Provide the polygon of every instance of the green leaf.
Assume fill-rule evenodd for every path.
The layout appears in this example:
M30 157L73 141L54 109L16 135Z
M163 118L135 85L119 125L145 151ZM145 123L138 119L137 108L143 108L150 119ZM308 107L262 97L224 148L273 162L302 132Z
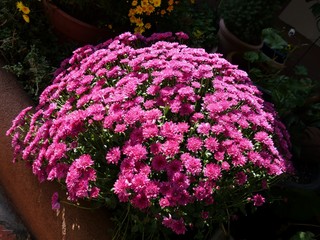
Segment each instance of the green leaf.
M315 236L316 235L311 232L307 231L308 232L298 232L293 236L289 239L292 240L316 240Z
M300 76L308 76L308 72L305 66L297 65L299 66L296 66L294 70L295 70L295 74L296 74Z
M257 61L259 60L259 56L258 52L252 51L248 51L250 52L245 52L244 54L244 58L247 60L252 63Z
M318 19L320 16L320 3L318 2L319 3L314 3L313 6L312 4L310 8L314 16Z

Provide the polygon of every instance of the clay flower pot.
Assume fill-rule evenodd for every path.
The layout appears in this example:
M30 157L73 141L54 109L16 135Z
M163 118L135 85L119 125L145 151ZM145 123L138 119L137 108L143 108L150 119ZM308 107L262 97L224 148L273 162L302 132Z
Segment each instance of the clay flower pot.
M95 43L108 39L117 35L107 28L100 28L81 21L71 16L59 8L55 5L49 0L43 0L44 10L54 30L62 41L71 41L82 44Z
M253 45L242 41L232 33L231 33L225 25L224 20L220 18L218 36L219 41L218 52L222 53L224 56L228 61L232 61L232 58L236 55L240 55L248 51L256 51L260 50L263 45L263 41L258 45Z
M0 185L12 204L16 213L22 220L28 231L34 239L45 240L51 240L55 239L64 240L86 240L91 239L102 240L110 240L111 236L110 231L113 227L108 212L102 209L90 210L86 210L63 203L61 203L61 208L58 212L51 209L51 197L54 192L61 192L59 184L51 182L43 183L39 183L28 167L22 162L12 163L12 156L11 139L5 135L6 131L10 127L12 120L17 113L27 106L33 103L26 93L18 83L14 77L2 68L3 64L0 61L0 119L1 123L0 128ZM6 239L4 233L1 233L2 229L0 227L0 239Z

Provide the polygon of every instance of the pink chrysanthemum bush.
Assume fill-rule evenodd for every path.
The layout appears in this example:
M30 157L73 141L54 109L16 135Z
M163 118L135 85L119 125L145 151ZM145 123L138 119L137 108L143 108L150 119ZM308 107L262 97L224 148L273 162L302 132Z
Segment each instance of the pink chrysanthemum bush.
M63 62L52 83L42 94L35 110L30 107L25 109L17 116L7 134L11 135L15 158L20 157L31 166L32 171L40 181L58 181L64 184L68 201L75 202L84 199L98 202L103 205L115 206L114 218L122 224L115 234L130 233L126 239L140 239L148 233L166 240L170 234L179 235L195 232L200 240L218 223L226 221L239 209L248 205L259 206L268 200L264 193L274 182L291 170L289 144L289 138L284 126L279 120L271 104L264 101L261 94L245 73L224 59L218 54L210 54L201 49L190 48L174 40L183 40L186 36L180 32L175 35L170 33L156 34L148 38L125 33L96 47L89 45L76 50L72 57ZM59 207L58 196L53 194L53 208Z

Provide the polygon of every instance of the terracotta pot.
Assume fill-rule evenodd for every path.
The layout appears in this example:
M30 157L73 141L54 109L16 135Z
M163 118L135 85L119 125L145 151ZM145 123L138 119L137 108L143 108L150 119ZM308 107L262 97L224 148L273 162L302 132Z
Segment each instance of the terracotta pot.
M104 41L116 35L116 33L114 33L110 30L106 28L99 28L81 21L71 16L65 12L60 9L49 0L43 0L44 9L49 21L52 25L54 30L62 41L71 41L82 44L92 44L97 43L100 41Z
M13 155L11 145L11 138L5 135L6 131L10 128L11 122L21 110L28 106L33 105L33 103L17 82L13 75L5 71L0 63L0 127L0 184L13 206L15 210L34 239L43 240L111 240L111 236L110 232L112 226L108 212L101 209L95 210L86 210L63 203L59 211L55 211L51 209L51 197L54 192L59 192L62 197L66 195L61 189L61 185L54 182L48 182L40 183L32 173L32 169L23 162L12 163Z
M225 25L224 20L220 18L219 25L218 37L219 39L218 52L223 54L224 56L227 60L232 62L232 60L234 56L243 54L244 52L251 51L256 51L260 50L263 45L262 41L261 44L257 45L252 45L242 41L229 31Z

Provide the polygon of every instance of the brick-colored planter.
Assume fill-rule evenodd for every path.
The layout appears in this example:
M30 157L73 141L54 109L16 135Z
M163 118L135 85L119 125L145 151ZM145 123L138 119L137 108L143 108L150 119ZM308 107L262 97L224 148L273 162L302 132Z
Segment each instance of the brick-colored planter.
M97 210L86 210L65 204L61 204L61 208L58 212L51 210L51 197L53 193L60 190L59 184L53 183L39 183L35 176L32 175L31 169L28 169L23 162L12 163L12 159L11 138L4 135L11 124L12 119L25 107L33 104L33 103L17 82L14 76L2 69L2 65L0 63L0 149L0 183L13 205L16 212L21 218L31 235L37 240L106 240L111 239L110 229L111 225L107 211Z

